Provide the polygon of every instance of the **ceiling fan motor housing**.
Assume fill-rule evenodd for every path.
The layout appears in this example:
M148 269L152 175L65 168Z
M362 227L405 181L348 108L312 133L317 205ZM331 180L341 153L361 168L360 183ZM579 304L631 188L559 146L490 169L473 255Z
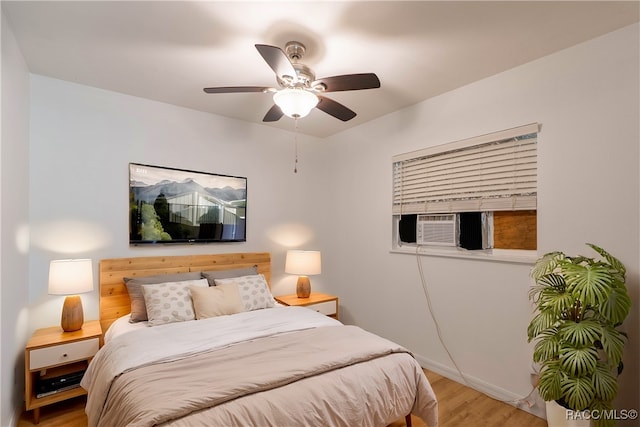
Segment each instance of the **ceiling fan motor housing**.
M306 52L306 47L302 43L295 41L291 41L286 43L284 51L291 61L292 62L296 62L302 59Z
M300 62L306 53L306 47L302 43L295 41L290 41L285 46L284 52L285 52L297 74L296 81L288 81L283 79L278 76L278 83L284 87L297 87L310 89L312 88L312 84L315 80L315 73L310 67Z

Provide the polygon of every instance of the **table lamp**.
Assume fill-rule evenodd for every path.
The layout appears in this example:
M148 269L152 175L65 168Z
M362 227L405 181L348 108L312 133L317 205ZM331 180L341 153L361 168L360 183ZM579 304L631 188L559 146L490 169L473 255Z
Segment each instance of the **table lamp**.
M91 259L66 259L64 260L54 260L50 262L48 293L51 295L69 295L65 298L61 318L61 327L66 332L75 331L81 329L84 321L83 308L79 293L89 292L93 290L93 272Z
M297 282L296 291L298 298L309 298L311 290L309 276L310 275L321 274L321 252L315 251L289 250L286 255L285 272L291 274L295 274L299 275Z

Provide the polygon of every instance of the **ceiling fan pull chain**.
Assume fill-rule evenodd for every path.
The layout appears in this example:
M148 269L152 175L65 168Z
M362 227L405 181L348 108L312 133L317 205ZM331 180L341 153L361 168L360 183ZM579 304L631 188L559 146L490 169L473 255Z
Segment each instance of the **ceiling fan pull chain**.
M294 169L294 173L297 173L298 153L298 118L294 117L295 130L294 135L295 155Z

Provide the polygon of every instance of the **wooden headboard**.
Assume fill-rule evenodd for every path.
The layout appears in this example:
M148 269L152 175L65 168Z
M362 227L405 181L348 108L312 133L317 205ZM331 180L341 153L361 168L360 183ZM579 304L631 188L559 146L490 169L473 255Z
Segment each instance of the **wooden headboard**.
M270 253L228 253L222 254L144 257L106 259L101 260L99 265L100 297L99 305L101 326L104 333L112 323L120 317L130 313L131 308L128 292L123 280L124 277L139 277L163 274L170 274L199 271L225 270L227 269L257 266L258 273L263 274L270 285L271 275L271 262Z

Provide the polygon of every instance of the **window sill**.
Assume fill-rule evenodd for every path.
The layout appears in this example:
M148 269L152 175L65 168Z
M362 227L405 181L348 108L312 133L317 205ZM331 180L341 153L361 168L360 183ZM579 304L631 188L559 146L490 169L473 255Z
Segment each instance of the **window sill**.
M538 257L537 251L531 250L514 250L498 249L476 250L472 251L454 247L445 247L423 246L417 247L416 245L406 244L400 247L395 247L390 250L391 253L427 256L453 258L479 260L495 262L504 262L522 264L529 264L533 265Z

